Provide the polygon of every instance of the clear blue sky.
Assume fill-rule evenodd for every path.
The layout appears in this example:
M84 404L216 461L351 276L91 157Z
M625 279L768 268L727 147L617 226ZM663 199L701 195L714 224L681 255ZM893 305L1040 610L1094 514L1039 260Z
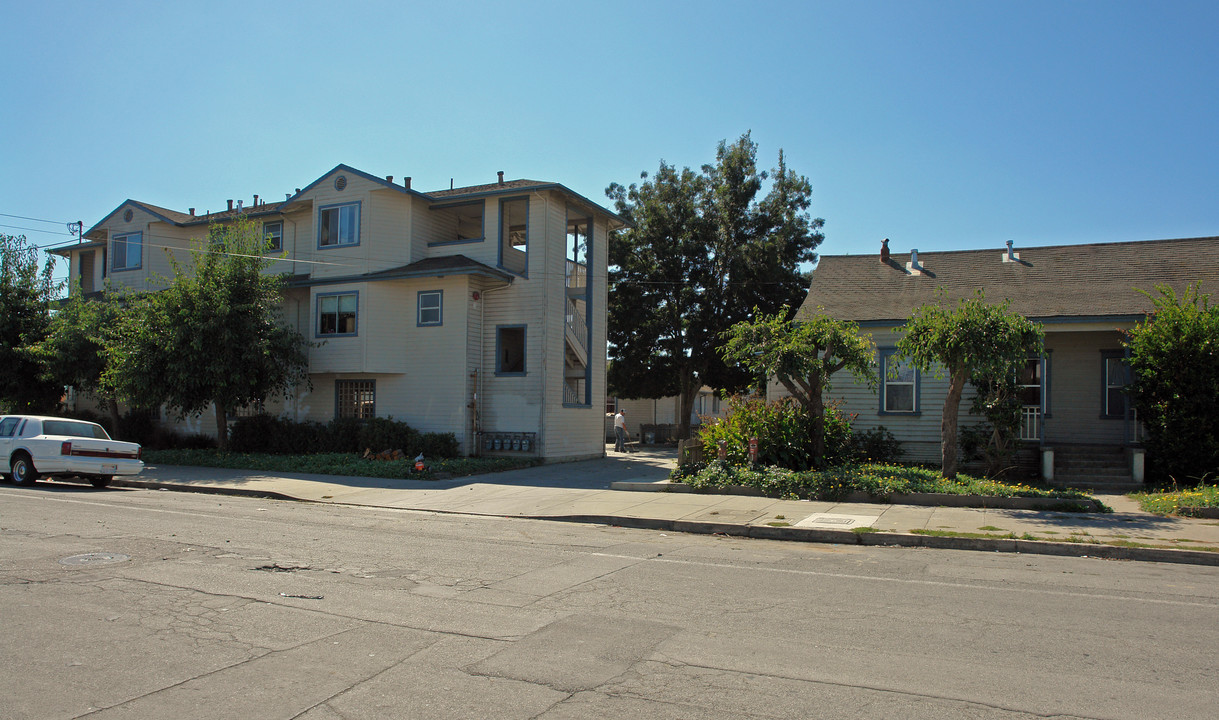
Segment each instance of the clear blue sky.
M220 210L229 198L278 200L342 162L376 175L411 176L420 190L492 182L496 174L559 182L604 205L609 182L632 182L661 161L694 168L713 159L716 143L751 130L765 167L784 149L791 168L811 178L814 215L826 219L823 254L870 253L888 236L896 253L972 248L1168 238L1219 234L1219 2L1024 1L917 2L400 2L9 2L1 16L0 232L23 234L42 246L69 240L64 227L9 216L95 224L128 197L173 209Z

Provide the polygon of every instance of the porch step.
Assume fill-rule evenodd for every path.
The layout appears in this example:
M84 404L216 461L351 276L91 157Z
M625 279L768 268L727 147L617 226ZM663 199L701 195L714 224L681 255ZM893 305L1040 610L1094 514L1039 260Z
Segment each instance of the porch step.
M1133 480L1124 449L1107 446L1061 446L1055 448L1055 485L1115 492L1126 492L1141 489L1143 484Z

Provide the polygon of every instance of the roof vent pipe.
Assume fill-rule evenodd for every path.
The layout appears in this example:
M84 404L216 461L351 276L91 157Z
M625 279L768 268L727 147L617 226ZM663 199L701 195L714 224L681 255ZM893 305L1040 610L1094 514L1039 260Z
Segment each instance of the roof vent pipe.
M1001 260L1005 263L1018 262L1020 261L1020 255L1013 250L1013 240L1006 240L1006 250Z
M259 195L254 193L253 198L253 207L257 207L259 203Z
M924 268L919 264L918 255L918 249L911 249L911 260L906 265L907 272L911 275L920 275L924 274Z
M192 217L195 216L196 209L192 207L190 208L189 209L189 213Z
M231 211L233 210L233 205L234 201L232 199L228 199L227 202L228 206L228 210Z
M410 189L411 187L411 182L412 178L409 176L405 176L404 179L404 185L406 189Z
M886 238L882 242L880 253L880 261L883 263L887 263L890 258L890 250L888 244L890 239Z
M239 215L242 211L243 205L243 200L238 199L237 202L237 212Z
M387 175L386 177L386 181L391 184L393 183L393 175Z
M504 170L503 172L502 170L497 172L498 178L498 184L503 186L504 182Z
M911 249L911 263L912 267L917 268L919 267L918 254L918 249Z

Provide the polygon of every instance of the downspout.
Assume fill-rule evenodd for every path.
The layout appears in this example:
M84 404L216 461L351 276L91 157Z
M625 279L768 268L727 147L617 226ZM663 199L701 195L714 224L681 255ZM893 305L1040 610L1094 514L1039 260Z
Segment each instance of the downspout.
M485 306L488 294L503 290L511 286L512 282L508 282L504 285L479 291L480 297L478 302L479 308L479 360L478 377L475 389L476 419L474 430L475 437L471 439L477 446L478 440L478 434L482 429L483 409L483 388L486 376L485 365ZM474 449L481 451L479 446Z

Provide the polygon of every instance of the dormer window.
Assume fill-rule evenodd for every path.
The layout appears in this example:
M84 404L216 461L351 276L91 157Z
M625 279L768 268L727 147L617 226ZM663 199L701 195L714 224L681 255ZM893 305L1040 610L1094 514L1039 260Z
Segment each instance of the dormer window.
M360 204L358 202L322 207L319 211L318 247L324 248L359 245Z

